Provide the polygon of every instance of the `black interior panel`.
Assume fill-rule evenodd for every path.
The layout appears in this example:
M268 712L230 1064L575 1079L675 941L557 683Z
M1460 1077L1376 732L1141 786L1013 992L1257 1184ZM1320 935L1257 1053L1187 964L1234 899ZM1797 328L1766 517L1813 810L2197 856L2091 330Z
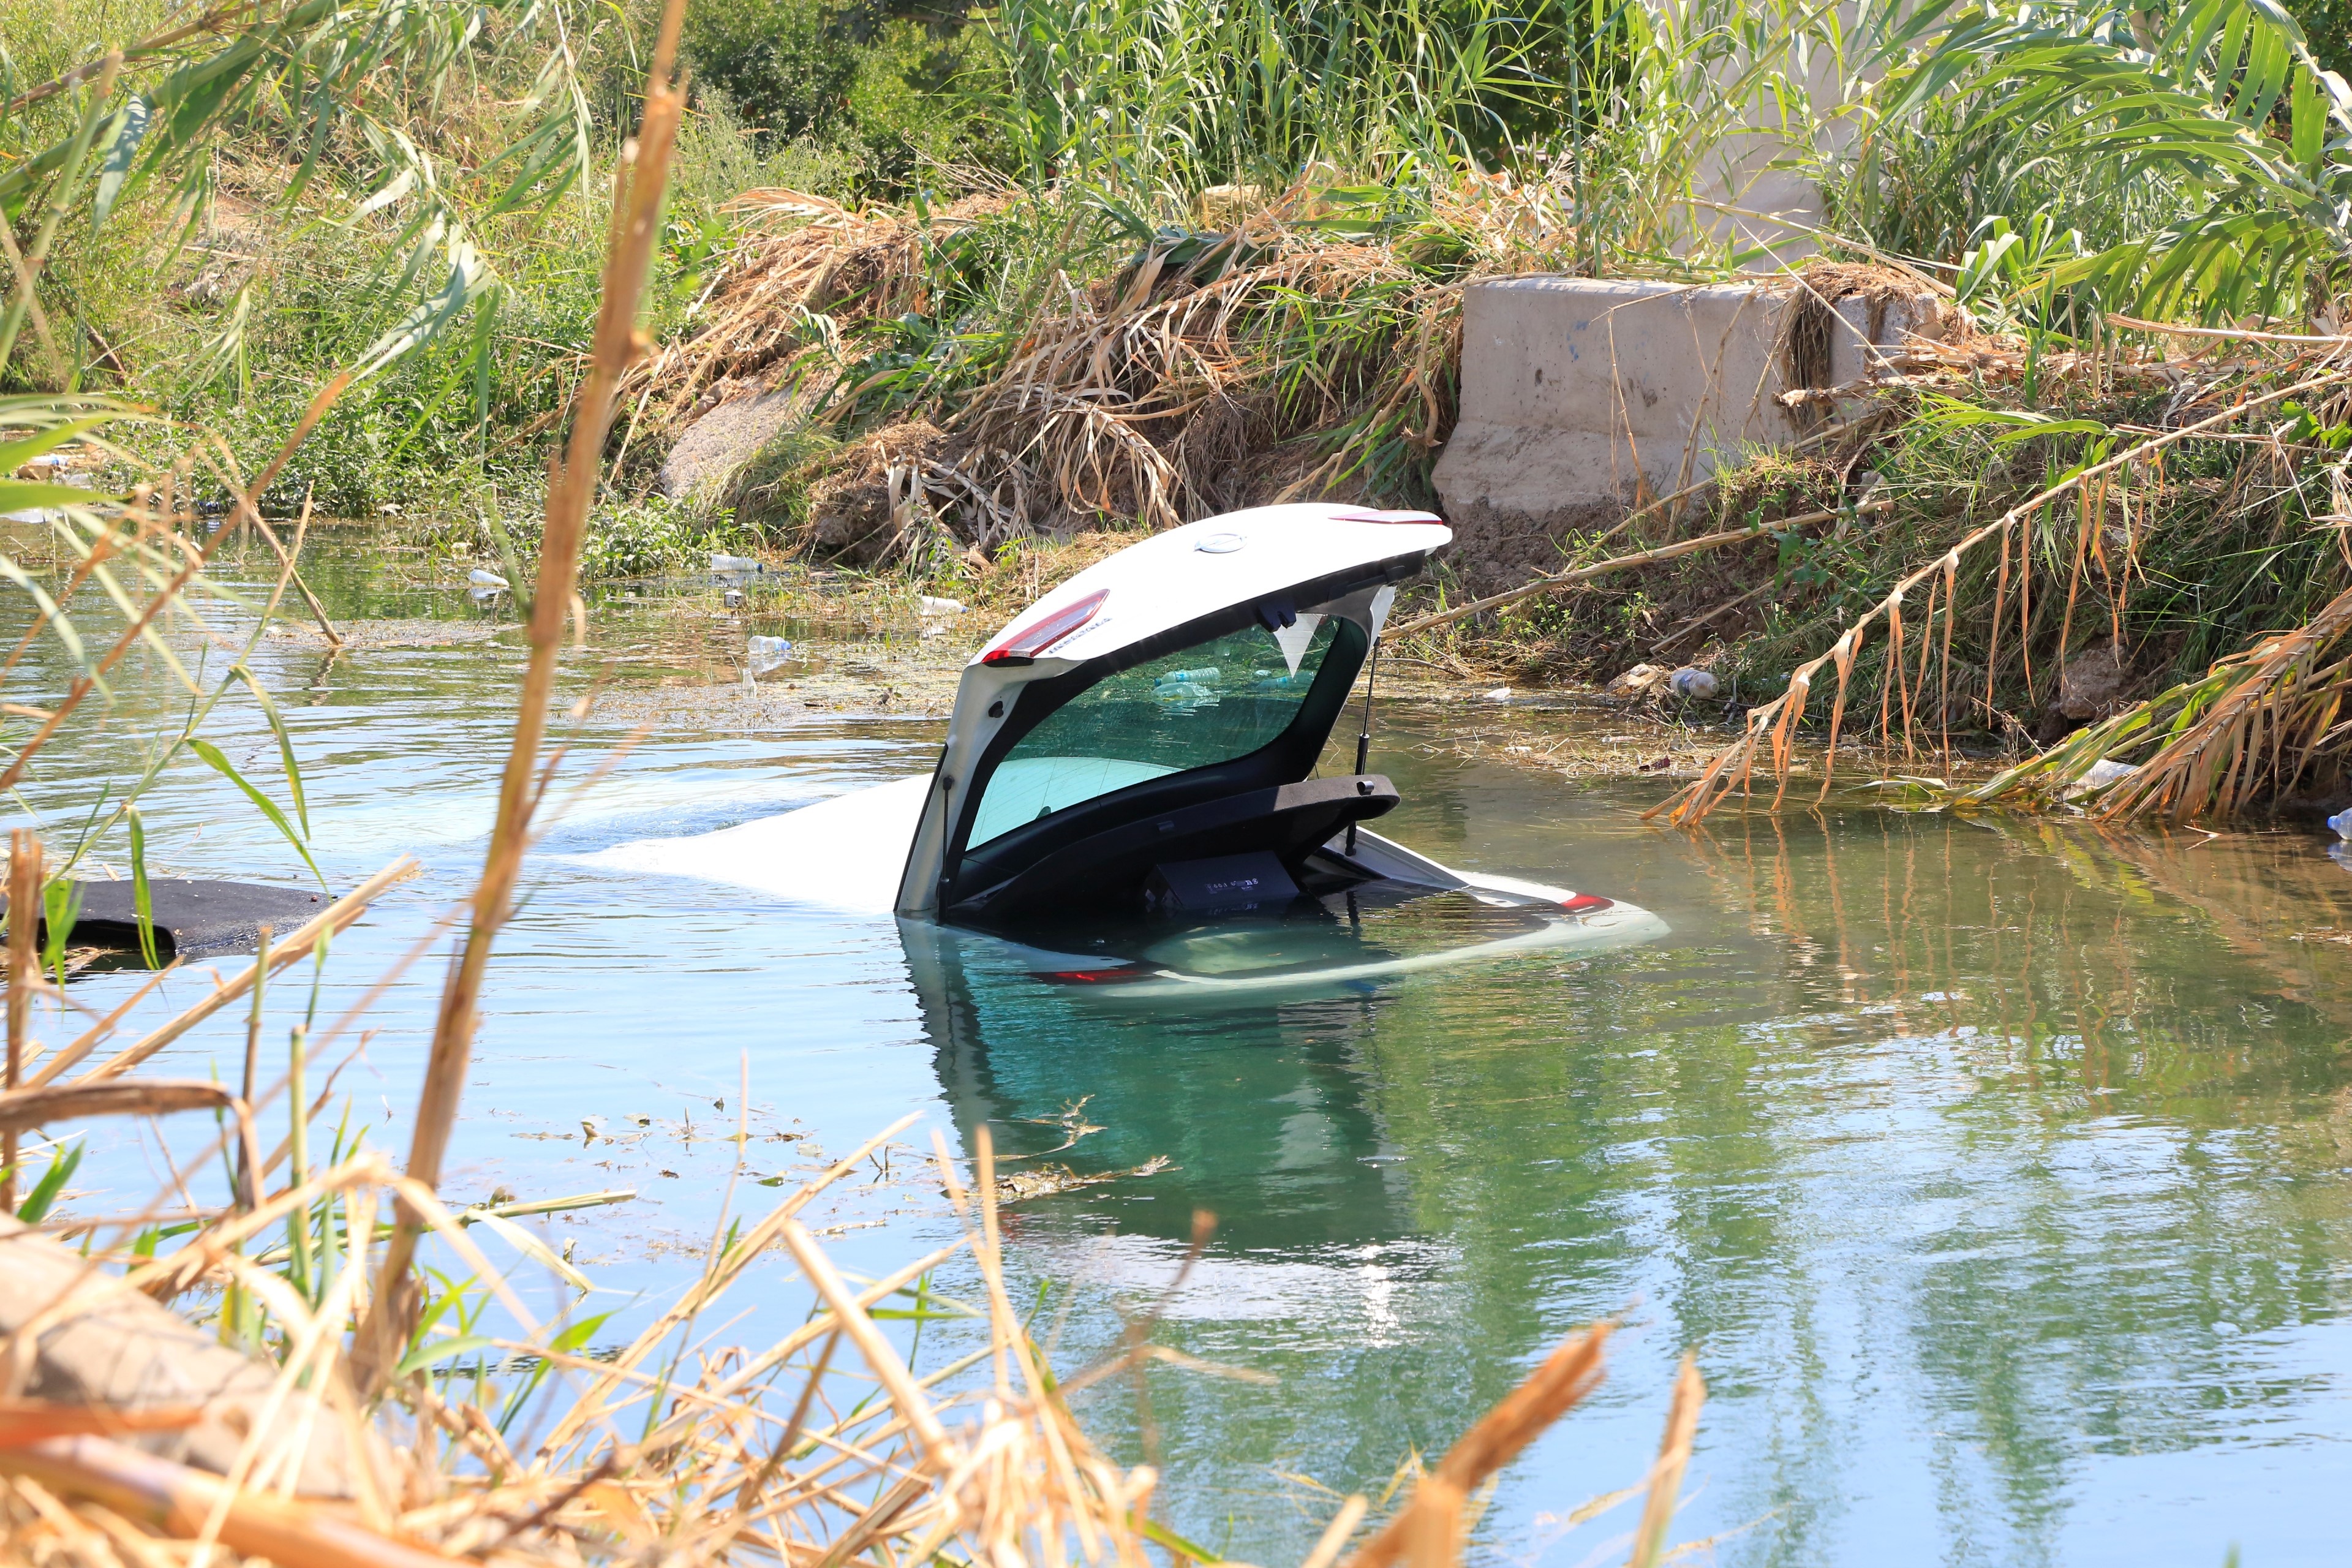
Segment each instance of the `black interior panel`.
M1380 817L1396 805L1400 796L1386 776L1363 774L1307 781L1240 792L1124 823L1052 848L1002 881L959 900L945 911L955 920L992 922L1074 912L1094 907L1130 907L1138 904L1143 881L1159 863L1265 850L1293 868L1349 824Z

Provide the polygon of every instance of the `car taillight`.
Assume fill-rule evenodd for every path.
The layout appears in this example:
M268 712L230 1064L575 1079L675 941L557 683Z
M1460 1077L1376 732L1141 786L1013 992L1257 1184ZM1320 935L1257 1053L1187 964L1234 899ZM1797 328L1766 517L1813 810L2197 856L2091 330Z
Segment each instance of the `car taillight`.
M983 655L981 662L987 667L1027 665L1091 620L1108 599L1108 590L1099 590L1027 626L1016 628L1002 643Z
M1613 900L1601 896L1588 894L1579 894L1561 902L1559 907L1563 911L1572 913L1590 913L1613 907Z
M1157 977L1160 971L1138 964L1112 968L1048 972L1033 972L1032 977L1049 984L1098 984L1145 980Z

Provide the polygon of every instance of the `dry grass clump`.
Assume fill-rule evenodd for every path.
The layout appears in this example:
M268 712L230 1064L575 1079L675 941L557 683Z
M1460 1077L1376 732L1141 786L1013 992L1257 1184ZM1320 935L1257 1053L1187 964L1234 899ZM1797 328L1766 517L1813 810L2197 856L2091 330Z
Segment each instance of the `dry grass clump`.
M858 1289L845 1281L801 1220L812 1203L908 1124L902 1121L800 1188L756 1223L715 1233L699 1271L671 1307L616 1350L587 1342L598 1322L534 1321L463 1227L486 1211L449 1214L425 1187L365 1152L203 1223L188 1245L160 1258L101 1250L92 1259L129 1271L81 1281L70 1291L136 1289L161 1299L218 1289L225 1315L263 1312L277 1375L223 1476L137 1451L131 1434L199 1420L196 1409L0 1404L0 1551L8 1562L75 1568L267 1558L285 1568L438 1563L742 1563L901 1568L908 1561L1013 1568L1056 1562L1141 1568L1156 1547L1171 1563L1210 1557L1150 1521L1159 1474L1102 1455L1071 1413L1071 1394L1161 1358L1143 1323L1107 1359L1065 1380L1049 1369L1006 1288L992 1145L982 1131L968 1180L935 1134L935 1174L967 1226L953 1242ZM1460 1562L1467 1498L1599 1384L1609 1324L1570 1337L1467 1434L1348 1562L1360 1568ZM416 1210L469 1268L519 1325L509 1335L483 1331L477 1304L441 1299L370 1410L362 1356L380 1215L398 1204ZM754 1265L776 1247L789 1253L819 1301L809 1320L765 1349L710 1349L695 1333ZM1679 1493L1704 1388L1686 1362L1652 1479L1635 1560L1654 1562ZM876 1322L876 1312L902 1296L928 1316L962 1316L985 1331L982 1343L919 1375ZM318 1422L340 1423L348 1468L334 1500L299 1484ZM244 1256L246 1246L292 1219L316 1245L304 1276ZM1348 1498L1308 1561L1328 1568L1366 1521L1366 1499ZM76 1308L63 1300L5 1342L10 1366L37 1364L41 1332ZM934 1279L964 1257L977 1276L976 1302L941 1293ZM486 1221L575 1285L586 1283L519 1227Z
M328 1389L327 1408L360 1411L366 1372L354 1362L368 1309L372 1218L395 1200L417 1207L481 1280L500 1277L428 1191L368 1152L205 1226L191 1246L154 1262L130 1258L129 1285L166 1296L213 1286L264 1301L283 1361L274 1395L223 1481L90 1435L90 1415L30 1409L0 1429L0 1464L10 1504L0 1535L11 1560L112 1565L173 1541L213 1542L286 1564L478 1560L845 1563L1051 1561L1073 1541L1087 1563L1139 1563L1153 1474L1113 1466L1091 1447L1040 1363L1003 1285L988 1152L982 1146L975 1205L949 1163L940 1169L973 1227L953 1243L859 1290L846 1284L795 1216L885 1142L886 1133L796 1192L739 1237L722 1232L678 1301L614 1353L585 1354L585 1325L538 1323L503 1286L491 1286L520 1327L514 1335L420 1335L370 1419L381 1441L353 1441L351 1502L338 1506L296 1496L293 1458L305 1449L304 1421L269 1418L299 1388ZM919 1379L868 1312L965 1251L982 1281L987 1347ZM752 1264L776 1247L791 1253L824 1305L811 1320L763 1352L677 1349ZM240 1254L239 1243L315 1206L339 1222L318 1226L324 1288L314 1299ZM994 1374L981 1390L947 1397L939 1385L982 1362ZM472 1355L476 1375L446 1380L427 1369ZM8 1346L21 1366L38 1353L21 1333Z
M2115 431L2139 437L2109 457L2101 449L1906 575L1843 630L1830 648L1795 668L1782 695L1747 711L1741 739L1720 753L1696 782L1653 811L1681 824L1698 820L1735 792L1748 792L1757 762L1765 760L1780 803L1796 771L1801 725L1815 679L1833 665L1836 685L1821 769L1822 795L1829 790L1857 659L1873 627L1883 625L1885 650L1877 695L1881 750L1916 759L1925 748L1948 758L1955 718L1993 717L2005 636L2029 682L2039 641L2044 685L2062 687L2070 650L2105 641L2111 663L2123 659L2125 596L2148 545L2147 496L2161 485L2165 453L2194 439L2245 439L2276 447L2278 434L2229 428L2292 398L2344 410L2346 339L2271 372L2214 412L2163 429ZM2106 752L2095 747L2147 734L2163 718L2168 740L2146 768L2106 795L2107 816L2230 815L2292 788L2343 739L2334 726L2346 668L2325 662L2352 615L2340 595L2301 630L2268 638L2244 657L2219 662L2205 679L2139 704L2066 747L1963 799L2063 798ZM1965 616L1964 647L1981 640L1981 660L1954 681L1953 635ZM2053 563L2038 541L2048 531L2061 542L2056 581L2034 586ZM2340 510L2344 489L2340 463L2329 473ZM2011 416L2025 435L2046 416ZM1923 589L1925 596L1906 627L1906 608ZM2184 379L2184 413L2200 386ZM2057 508L2073 502L2071 531Z
M955 424L969 440L964 465L1019 473L1050 508L1045 525L1096 515L1130 517L1158 527L1245 503L1243 497L1280 479L1270 500L1327 494L1356 475L1375 445L1391 438L1433 449L1450 425L1450 372L1458 336L1458 290L1428 284L1385 247L1245 226L1187 256L1181 244L1156 246L1106 288L1066 297L1065 309L1036 322L1009 363ZM1266 449L1288 441L1306 448L1269 465Z
M686 421L732 395L781 384L806 359L839 355L845 325L927 309L930 289L927 248L950 236L963 232L1008 204L1002 195L971 195L923 218L871 208L853 210L823 196L775 187L745 192L723 209L748 219L752 229L693 310L698 325L633 367L621 388L657 430Z
M1453 416L1452 367L1458 333L1458 291L1427 283L1381 247L1244 229L1183 252L1194 238L1155 247L1117 278L1064 294L1060 307L1026 329L1002 371L948 411L880 430L825 462L814 488L818 543L872 563L906 552L925 534L984 556L1009 540L1066 534L1106 520L1131 520L1156 527L1246 505L1339 493L1364 485L1367 467L1402 449L1424 455L1439 446Z
M799 226L746 242L704 306L708 325L646 362L628 388L640 405L681 419L727 398L799 380L811 426L887 420L829 455L807 459L738 501L772 516L782 489L808 492L816 545L868 564L908 553L911 528L933 526L957 552L1118 520L1154 526L1265 500L1414 487L1451 426L1461 278L1507 267L1513 226L1532 223L1517 194L1475 177L1453 214L1391 239L1380 220L1353 218L1306 180L1273 199L1246 189L1214 205L1220 229L1163 229L1109 274L1081 282L1049 268L1029 283L962 275L992 264L955 241L1011 205L1004 195L979 194L925 216L849 210L795 192L755 192L737 205L761 220ZM956 318L953 353L910 366L887 354L861 361L859 330L921 314ZM1447 258L1433 268L1413 258L1433 247Z

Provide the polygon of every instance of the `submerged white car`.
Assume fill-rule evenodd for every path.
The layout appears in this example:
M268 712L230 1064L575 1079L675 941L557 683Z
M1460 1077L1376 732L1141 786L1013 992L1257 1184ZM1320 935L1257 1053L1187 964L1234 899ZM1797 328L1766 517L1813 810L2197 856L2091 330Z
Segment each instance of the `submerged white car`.
M701 837L627 843L587 858L619 868L699 877L817 904L899 916L915 957L977 935L1040 982L1135 998L1300 994L1418 970L1540 952L1620 947L1666 934L1652 912L1598 894L1446 868L1364 827L1399 804L1391 780L1364 771L1377 640L1399 583L1417 574L1453 535L1433 515L1305 503L1254 509L1189 524L1146 538L1048 593L975 656L964 671L947 740L934 771ZM1314 771L1361 677L1364 721L1354 773L1318 779Z

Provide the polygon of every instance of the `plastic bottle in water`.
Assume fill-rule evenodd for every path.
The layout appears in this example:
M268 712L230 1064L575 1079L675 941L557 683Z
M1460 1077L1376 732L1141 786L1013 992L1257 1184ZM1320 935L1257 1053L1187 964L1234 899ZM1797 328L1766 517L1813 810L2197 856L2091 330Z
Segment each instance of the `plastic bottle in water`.
M1156 685L1162 688L1214 681L1220 677L1220 667L1207 667L1195 669L1181 669L1165 672L1157 679Z
M2326 826L2336 833L2340 839L2352 840L2352 806L2326 818Z
M958 615L963 613L967 606L961 602L952 598L929 595L919 595L919 613L926 616Z
M788 639L775 637L752 636L748 639L747 653L749 668L753 674L763 673L782 664L790 656L793 645Z
M509 585L507 580L499 574L478 567L469 573L468 581L473 586L495 589L507 589Z
M1717 678L1709 671L1687 667L1676 669L1667 679L1667 688L1675 697L1689 700L1707 700L1717 695L1719 685Z
M762 563L755 559L715 552L710 554L709 570L714 573L756 573L763 570Z

